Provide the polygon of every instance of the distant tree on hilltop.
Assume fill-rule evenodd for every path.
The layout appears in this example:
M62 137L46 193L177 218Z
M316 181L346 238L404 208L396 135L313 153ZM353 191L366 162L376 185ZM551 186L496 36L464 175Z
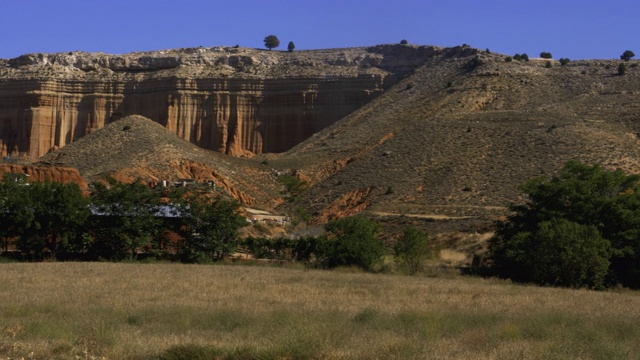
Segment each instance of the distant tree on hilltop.
M294 41L290 41L288 45L288 50L289 52L293 52L293 51L295 48L295 44L292 42Z
M546 59L552 59L552 54L548 52L541 52L540 55L541 58Z
M408 41L404 39L402 40L401 40L400 44L404 45L408 44Z
M627 61L628 61L635 56L634 52L630 50L626 50L620 57L622 60Z
M264 40L265 47L269 49L270 50L273 48L277 48L280 44L280 42L276 35L269 35L265 37Z

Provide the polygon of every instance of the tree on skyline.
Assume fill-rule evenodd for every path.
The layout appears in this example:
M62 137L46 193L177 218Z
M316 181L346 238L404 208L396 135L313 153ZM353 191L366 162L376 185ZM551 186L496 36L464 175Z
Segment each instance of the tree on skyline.
M276 35L269 35L265 37L264 40L265 47L269 49L270 50L273 48L277 48L280 44L280 42Z
M293 52L293 51L295 48L295 44L292 42L294 41L290 41L288 45L288 50L289 52Z
M635 56L634 52L630 50L627 50L620 56L621 60L628 61Z

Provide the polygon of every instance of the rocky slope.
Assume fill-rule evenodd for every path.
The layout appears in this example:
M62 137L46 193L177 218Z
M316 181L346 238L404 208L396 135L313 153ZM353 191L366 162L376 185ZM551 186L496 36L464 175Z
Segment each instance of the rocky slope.
M411 73L433 55L449 50L425 46L390 45L363 48L286 52L230 47L196 48L115 55L76 52L53 54L30 54L8 60L0 60L0 154L39 157L51 150L62 147L87 135L122 117L137 114L152 119L183 139L204 148L238 156L285 151L379 96L383 91ZM458 53L473 51L469 49L457 49Z
M75 142L48 154L41 159L41 163L53 168L58 167L69 167L78 169L83 178L90 181L102 179L109 176L121 181L130 182L138 179L147 183L160 183L163 179L170 183L182 179L191 179L201 186L210 181L214 182L218 191L229 195L245 205L259 205L264 208L271 208L279 203L279 192L281 185L277 184L269 169L264 166L226 155L200 148L172 134L160 125L144 117L135 115L118 120Z
M554 61L549 69L545 60L506 62L503 54L481 54L454 57L433 56L411 76L387 91L380 97L289 151L269 160L272 166L297 169L313 184L303 196L303 203L316 217L317 222L367 210L373 213L419 217L464 219L481 217L489 221L505 213L508 203L522 201L518 186L535 176L550 176L570 158L600 164L608 168L621 168L632 173L640 173L640 69L637 61L628 62L625 76L617 76L618 60L575 61L563 66Z

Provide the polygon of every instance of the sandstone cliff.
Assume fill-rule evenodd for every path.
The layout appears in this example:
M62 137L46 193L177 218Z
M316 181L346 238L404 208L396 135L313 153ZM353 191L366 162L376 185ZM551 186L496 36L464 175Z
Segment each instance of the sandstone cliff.
M435 47L390 45L364 48L285 52L223 47L185 49L115 55L76 52L53 54L31 54L8 60L0 60L0 152L4 155L19 155L37 158L51 150L64 146L118 119L133 114L142 115L159 123L180 137L204 148L238 156L285 151L369 102L422 64L429 57L452 49L440 49ZM461 48L456 52L468 52L474 50Z

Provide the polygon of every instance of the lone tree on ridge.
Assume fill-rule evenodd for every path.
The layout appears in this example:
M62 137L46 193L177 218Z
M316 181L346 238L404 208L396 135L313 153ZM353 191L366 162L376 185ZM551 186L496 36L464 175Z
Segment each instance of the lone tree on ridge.
M280 44L280 42L276 35L269 35L265 37L264 40L265 47L269 49L270 50L273 48L277 48Z
M289 52L293 52L295 48L295 45L293 41L290 41L288 44L288 50Z
M627 50L620 56L621 60L628 61L635 56L634 52L630 50Z

